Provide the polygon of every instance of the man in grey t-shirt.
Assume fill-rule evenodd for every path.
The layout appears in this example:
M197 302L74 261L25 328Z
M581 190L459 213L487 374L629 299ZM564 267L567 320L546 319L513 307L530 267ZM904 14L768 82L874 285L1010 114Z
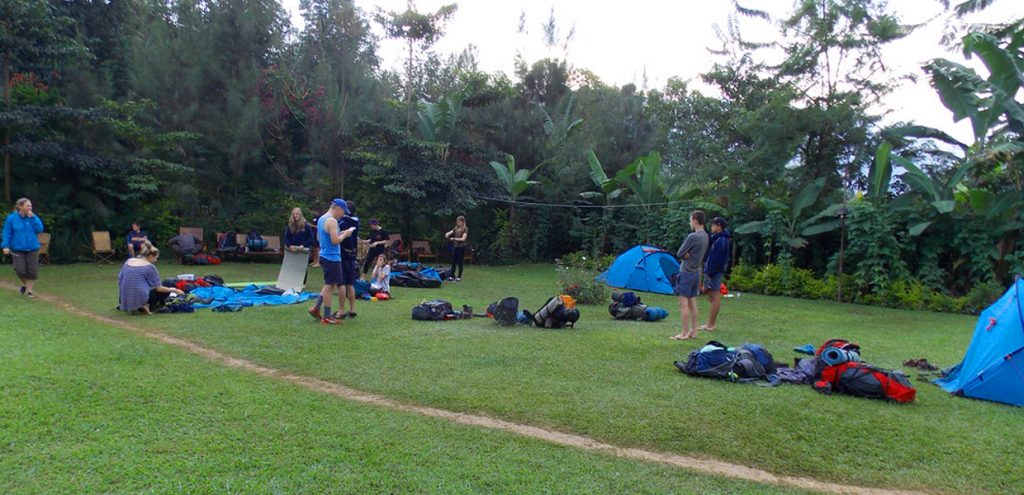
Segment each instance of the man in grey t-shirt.
M682 319L682 328L681 333L670 338L677 340L685 340L696 337L698 324L698 317L696 299L700 292L703 259L708 247L709 239L704 229L706 218L705 213L699 209L690 213L690 225L693 230L686 238L676 253L681 262L680 270L673 289L680 298L680 311Z

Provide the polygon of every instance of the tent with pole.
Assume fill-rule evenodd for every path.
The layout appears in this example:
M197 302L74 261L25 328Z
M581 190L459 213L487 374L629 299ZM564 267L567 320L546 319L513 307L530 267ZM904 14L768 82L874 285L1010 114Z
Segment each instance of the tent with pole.
M982 312L976 325L973 337L962 362L951 369L947 376L933 381L945 390L956 395L1005 403L1024 407L1024 303L1021 298L1024 294L1024 280L1019 277L998 301Z
M598 276L597 280L603 282L612 287L664 294L673 295L673 289L670 277L674 274L679 272L679 265L672 253L654 246L638 245L618 256L607 270Z

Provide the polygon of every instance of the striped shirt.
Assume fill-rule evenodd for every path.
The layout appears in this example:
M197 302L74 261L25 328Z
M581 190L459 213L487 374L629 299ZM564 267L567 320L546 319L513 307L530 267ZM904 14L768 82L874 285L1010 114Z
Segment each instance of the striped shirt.
M123 266L118 276L119 294L119 309L125 311L133 311L141 309L148 302L151 289L161 286L159 273L153 264L137 265L131 265L126 262Z

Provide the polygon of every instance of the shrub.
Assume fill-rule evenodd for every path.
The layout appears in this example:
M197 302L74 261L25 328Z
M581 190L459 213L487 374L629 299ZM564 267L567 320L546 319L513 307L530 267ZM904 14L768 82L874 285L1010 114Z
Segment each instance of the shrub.
M886 290L878 292L857 292L858 278L844 274L841 279L844 289L842 300L846 302L905 309L976 314L999 298L1003 291L1000 286L992 284L977 287L964 297L955 298L941 292L932 290L920 281L912 279L899 279L892 282ZM812 271L794 267L786 262L754 268L748 265L740 265L733 268L728 284L731 290L771 295L813 299L835 300L837 291L837 278L831 275L824 278L816 278Z
M609 297L609 289L605 284L596 280L597 276L613 262L614 256L591 257L582 252L575 252L567 255L556 261L556 269L558 273L559 289L561 293L573 296L581 304L600 304L606 302Z

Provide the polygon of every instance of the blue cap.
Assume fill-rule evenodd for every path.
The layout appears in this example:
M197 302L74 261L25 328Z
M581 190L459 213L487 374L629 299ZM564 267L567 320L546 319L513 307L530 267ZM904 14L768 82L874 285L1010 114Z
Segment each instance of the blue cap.
M332 205L340 208L344 211L346 215L351 215L351 211L349 209L346 200L339 198L337 198L332 201Z

